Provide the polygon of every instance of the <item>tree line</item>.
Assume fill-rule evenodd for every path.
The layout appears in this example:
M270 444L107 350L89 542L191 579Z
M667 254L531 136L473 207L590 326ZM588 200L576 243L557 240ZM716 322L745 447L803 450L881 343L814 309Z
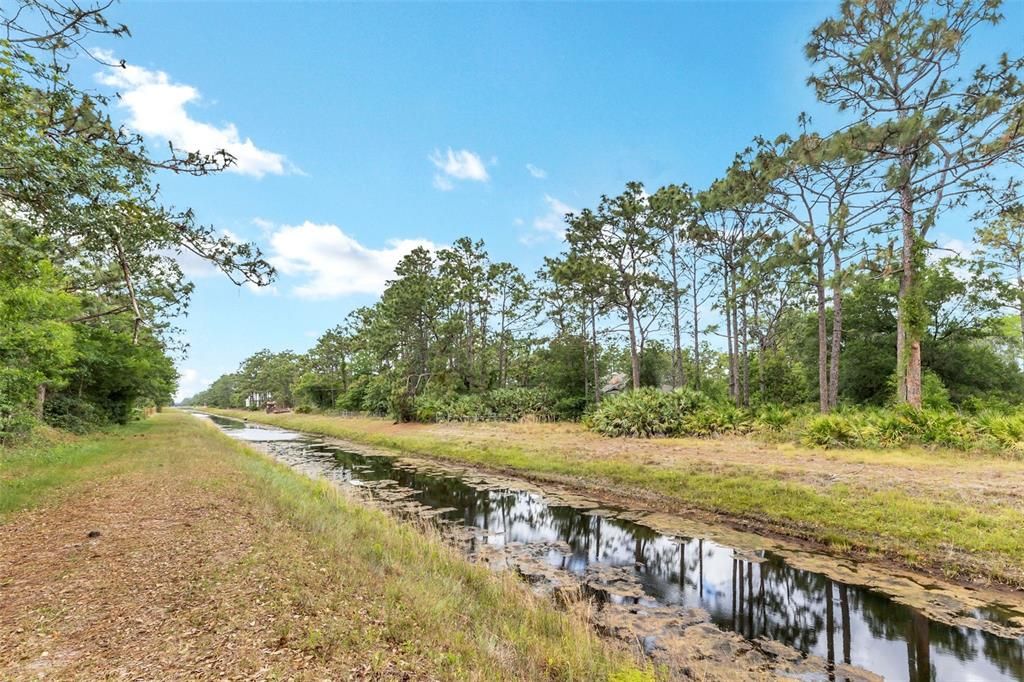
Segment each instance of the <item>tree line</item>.
M435 253L419 248L403 258L377 304L354 311L306 354L260 352L193 400L213 405L238 405L250 391L269 391L285 405L361 410L407 418L500 416L503 405L517 415L529 405L552 417L575 417L600 400L608 373L623 371L631 386L692 387L740 405L815 401L821 413L841 405L903 403L918 409L931 400L960 405L1018 403L1024 390L1024 215L1015 171L1024 157L1024 89L1021 57L1003 54L993 65L963 63L965 48L981 29L1001 21L1000 3L986 0L848 0L813 29L804 50L811 66L808 83L844 124L836 130L817 131L807 115L800 115L792 132L756 138L710 186L698 190L681 183L650 191L637 181L577 214L565 215L565 248L532 276L489 256L483 242L466 237ZM932 239L939 223L975 227L975 243L970 253L945 253Z
M169 404L177 382L172 356L180 348L172 321L186 310L192 289L178 262L186 252L212 263L235 281L265 285L274 273L253 244L239 243L211 227L199 223L190 209L172 206L162 199L158 181L163 173L202 176L228 168L235 160L226 150L206 154L170 147L163 156L154 154L140 135L111 121L108 98L79 87L68 77L74 59L92 59L101 67L123 68L125 64L105 64L82 47L98 36L126 37L129 29L107 19L108 0L90 4L57 0L15 0L0 9L0 285L0 444L17 440L41 421L78 431L106 423L126 421L141 410Z

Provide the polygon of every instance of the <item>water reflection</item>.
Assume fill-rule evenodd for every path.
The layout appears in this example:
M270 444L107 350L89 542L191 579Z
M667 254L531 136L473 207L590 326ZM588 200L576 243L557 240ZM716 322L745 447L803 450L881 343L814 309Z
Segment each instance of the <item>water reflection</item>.
M934 622L916 610L899 604L877 591L833 581L821 574L796 568L772 552L760 552L754 556L703 538L671 537L631 521L551 503L538 494L522 490L482 489L445 472L431 473L397 465L394 458L361 455L305 438L291 442L266 434L252 434L253 427L238 429L238 422L214 417L214 421L240 437L265 441L274 454L299 467L318 472L335 481L352 484L388 480L418 491L413 499L432 508L453 508L444 517L489 531L481 542L496 544L564 541L571 549L566 555L552 550L546 559L555 566L581 575L592 562L632 569L650 602L703 608L717 626L751 638L769 638L826 659L831 664L850 663L894 680L1024 680L1024 639L1002 638L986 632ZM996 607L973 615L979 618L1004 622L1016 613Z

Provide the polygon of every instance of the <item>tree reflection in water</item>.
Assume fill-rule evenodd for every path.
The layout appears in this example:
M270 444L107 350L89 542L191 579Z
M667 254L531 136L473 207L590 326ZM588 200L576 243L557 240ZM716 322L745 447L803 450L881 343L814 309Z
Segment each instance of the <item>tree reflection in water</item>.
M633 522L548 502L541 495L523 490L497 490L469 484L451 472L396 467L394 458L360 455L309 440L267 443L267 448L282 459L306 470L314 468L337 482L395 480L397 484L418 491L412 499L433 508L454 507L446 518L489 531L484 542L496 544L563 541L570 549L567 553L551 551L548 562L581 575L593 562L631 568L651 602L703 608L716 625L752 639L764 637L825 658L832 665L849 662L892 679L928 680L968 678L1024 682L1024 639L1006 639L977 630L941 624L872 590L832 581L824 575L792 567L780 556L767 551L752 556L703 538L670 537ZM1005 623L1014 614L994 607L973 615Z

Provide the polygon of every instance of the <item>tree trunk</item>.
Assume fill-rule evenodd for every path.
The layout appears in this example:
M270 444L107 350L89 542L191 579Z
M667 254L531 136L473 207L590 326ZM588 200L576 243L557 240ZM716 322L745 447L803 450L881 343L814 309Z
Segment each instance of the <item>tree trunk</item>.
M829 371L828 396L828 406L830 410L836 408L838 404L840 361L842 334L842 316L843 292L841 255L838 250L833 249L833 271L832 300L833 310L831 351Z
M580 334L583 365L584 395L588 394L590 390L589 372L588 363L588 347L587 333L588 329L586 311L581 309L581 327Z
M685 379L681 351L681 330L680 307L680 298L676 239L673 233L671 250L672 274L673 332L672 371L672 384L673 390L685 384Z
M42 383L37 386L37 391L35 407L35 414L38 419L42 420L44 413L44 409L47 391L47 387L45 383Z
M920 301L916 300L914 270L917 259L917 245L913 198L911 188L905 184L900 193L902 231L901 272L897 326L897 399L916 408L922 407L920 316Z
M696 257L694 257L692 273L692 318L693 326L692 330L693 342L693 354L694 385L698 390L700 386L701 370L699 340L699 312L698 308L699 304L698 288L697 263Z
M634 317L634 310L631 303L627 308L628 327L629 335L631 359L632 379L632 389L635 390L640 387L640 361L637 344L637 338L636 323Z
M601 396L599 361L596 321L596 308L592 300L590 308L592 352L594 401L596 403L600 402Z
M818 373L819 395L819 411L826 414L830 409L829 403L827 327L825 296L825 289L824 256L823 249L819 247L817 254L816 269L816 280L815 285L817 300L818 332Z
M734 402L736 399L736 362L734 342L734 332L729 278L727 271L724 276L724 309L726 321L726 328L728 353L729 393L730 397Z
M749 342L748 327L746 293L744 294L740 302L740 311L742 327L742 352L739 357L742 363L742 384L741 401L743 406L749 406L749 384L750 380L749 355Z
M506 341L506 314L505 303L503 300L500 321L499 352L499 385L502 389L507 387L506 368Z
M1022 292L1019 297L1018 304L1020 324L1021 346L1021 358L1024 362L1024 273L1021 268L1021 262L1018 260L1017 269L1017 279L1018 291Z
M733 357L731 367L733 378L733 394L734 402L738 407L741 403L740 360L740 340L739 319L737 311L735 272L731 280L731 299L730 303L732 323L733 351L732 352Z

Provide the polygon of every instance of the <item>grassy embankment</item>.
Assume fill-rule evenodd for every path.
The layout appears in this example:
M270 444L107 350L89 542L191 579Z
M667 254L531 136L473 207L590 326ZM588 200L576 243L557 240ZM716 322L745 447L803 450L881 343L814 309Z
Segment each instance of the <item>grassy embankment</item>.
M61 677L308 677L508 679L647 679L631 656L593 634L580 613L564 612L531 594L519 581L468 563L435 537L349 500L328 484L307 479L185 414L170 412L121 429L55 444L42 443L0 452L0 592L9 595L0 606L0 630L15 634L0 643L0 678L49 674ZM102 531L96 539L86 539L92 528Z
M832 550L892 560L912 568L930 570L957 579L983 579L1024 588L1024 462L999 457L915 448L882 451L860 450L828 451L753 442L744 438L624 440L603 438L570 424L395 425L372 418L293 414L272 415L234 410L212 410L218 413L413 453L439 457L565 483L593 491L610 490L627 496L647 493L647 505L669 510L696 509L734 519L755 530L769 531L826 545Z

